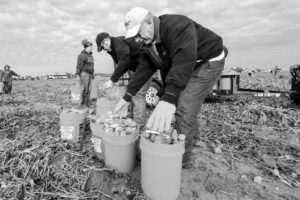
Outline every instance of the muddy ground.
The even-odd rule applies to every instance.
[[[192,169],[182,170],[181,191],[178,199],[224,200],[239,199],[244,200],[265,199],[269,200],[284,199],[295,200],[300,198],[300,108],[286,97],[249,97],[216,98],[204,104],[199,118],[200,128],[195,144],[194,151],[197,156]],[[118,174],[105,166],[103,162],[95,156],[90,138],[92,134],[87,127],[84,141],[81,145],[60,141],[59,122],[59,112],[63,109],[71,106],[69,100],[70,86],[75,80],[42,80],[38,81],[26,81],[14,82],[13,94],[9,96],[0,96],[0,199],[146,199],[140,186],[140,162],[130,175]]]

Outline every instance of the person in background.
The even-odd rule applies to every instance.
[[[134,40],[128,40],[126,41],[124,36],[114,37],[109,35],[108,33],[102,32],[97,35],[96,40],[97,45],[98,49],[98,52],[104,51],[108,53],[112,58],[117,65],[110,79],[104,85],[105,88],[109,88],[113,86],[114,83],[118,82],[121,76],[128,72],[130,79],[135,72],[138,65],[139,61],[142,44],[141,42],[137,42]],[[149,87],[151,83],[151,77],[143,85],[132,99],[130,112],[132,112],[133,118],[139,125],[140,129],[144,128],[146,121],[146,103],[145,96]]]
[[[11,94],[12,88],[12,76],[16,76],[19,77],[21,76],[15,73],[15,72],[11,70],[9,65],[5,65],[4,68],[4,70],[0,72],[0,82],[3,82],[4,86],[3,87],[3,92],[6,94]]]
[[[131,99],[142,86],[153,74],[158,68],[161,72],[161,76],[164,84],[164,91],[159,94],[161,98],[146,124],[148,129],[161,132],[170,130],[172,119],[175,114],[175,126],[179,133],[186,134],[185,152],[183,158],[183,168],[188,168],[192,167],[196,156],[192,150],[194,143],[194,136],[199,133],[199,126],[197,118],[203,103],[208,93],[210,93],[214,85],[219,78],[224,68],[225,58],[228,52],[226,47],[224,47],[222,38],[214,32],[183,15],[164,15],[157,17],[144,8],[136,7],[127,12],[125,18],[126,34],[126,38],[134,38],[142,42],[148,47],[148,51],[141,55],[139,65],[128,86],[125,94],[116,107],[115,112],[120,112],[127,107]]]
[[[76,75],[78,75],[80,79],[80,83],[83,88],[82,98],[82,102],[81,105],[84,106],[89,107],[90,105],[90,98],[91,82],[93,78],[94,72],[94,59],[92,54],[93,46],[91,42],[86,39],[85,39],[81,42],[84,48],[80,54],[79,55],[77,60]]]

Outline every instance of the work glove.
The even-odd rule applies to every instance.
[[[157,95],[155,95],[153,100],[152,105],[153,106],[155,107],[158,103],[160,99]]]
[[[154,111],[151,115],[148,121],[146,126],[151,130],[161,132],[170,130],[171,126],[172,119],[175,113],[176,109],[175,105],[167,102],[165,101],[159,101]]]
[[[126,117],[127,115],[128,109],[128,105],[129,107],[130,102],[125,101],[123,98],[121,98],[114,110],[114,113],[119,115],[121,117]]]
[[[110,80],[108,80],[108,81],[104,83],[104,88],[108,89],[109,88],[113,87],[113,82]]]

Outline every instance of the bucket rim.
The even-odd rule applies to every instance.
[[[100,140],[104,139],[102,137],[98,135],[93,134],[92,133],[91,138],[102,139]]]
[[[138,129],[136,131],[128,135],[123,136],[119,136],[113,135],[106,133],[105,128],[105,126],[102,127],[104,134],[102,135],[108,136],[108,137],[117,139],[120,138],[128,138],[135,137],[139,137],[140,133],[139,135],[140,129],[139,131],[139,126],[138,123],[136,128]]]
[[[140,147],[142,151],[146,151],[149,153],[156,154],[158,153],[162,155],[163,154],[170,155],[179,155],[184,153],[185,151],[185,147],[184,143],[172,144],[161,144],[153,143],[141,136],[140,143]]]
[[[62,112],[59,116],[59,119],[62,121],[78,121],[85,120],[87,118],[87,114],[82,114],[78,115],[70,114],[72,115],[68,114],[62,114]]]
[[[105,142],[109,142],[111,144],[119,144],[117,145],[123,144],[125,145],[133,143],[137,141],[139,137],[139,130],[136,130],[138,131],[132,133],[129,135],[123,136],[119,136],[107,134],[104,130],[104,134],[102,134],[102,137]]]

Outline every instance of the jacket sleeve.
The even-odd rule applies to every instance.
[[[122,41],[122,43],[117,44],[115,48],[117,51],[117,55],[118,61],[116,69],[115,69],[113,74],[111,78],[111,81],[114,82],[114,83],[118,81],[121,76],[129,69],[130,63],[130,47],[124,42],[126,41]]]
[[[123,97],[124,100],[128,102],[131,101],[131,98],[136,95],[136,94],[140,89],[149,79],[155,73],[157,69],[152,64],[149,58],[146,54],[144,54],[140,57],[139,62],[139,64],[129,83],[127,87],[127,90],[124,96]]]
[[[161,100],[163,100],[173,104],[176,104],[181,91],[184,89],[191,77],[196,64],[197,58],[197,43],[198,43],[194,24],[190,21],[185,22],[187,23],[180,24],[180,27],[175,27],[174,32],[171,36],[172,37],[171,41],[170,56],[172,60],[172,65],[165,80],[166,84],[165,90],[162,96]]]
[[[76,74],[76,75],[80,75],[81,71],[82,73],[83,66],[85,62],[85,58],[81,53],[78,57],[77,61]]]
[[[20,75],[19,75],[13,71],[11,71],[12,75],[15,76],[20,77]]]

